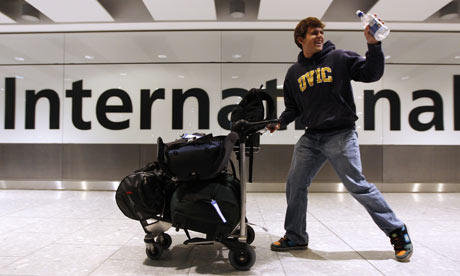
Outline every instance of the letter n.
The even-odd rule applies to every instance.
[[[390,106],[390,130],[401,130],[401,106],[400,99],[397,93],[392,90],[387,89],[377,92],[379,93],[374,94],[374,90],[364,90],[364,130],[375,130],[375,106],[377,101],[382,98],[386,98],[389,102]]]
[[[27,129],[35,129],[35,114],[37,102],[42,98],[48,99],[49,103],[49,111],[50,109],[49,117],[49,121],[50,129],[59,129],[60,111],[60,100],[58,94],[54,91],[50,89],[44,89],[35,94],[35,90],[26,90],[26,94],[25,127]]]
[[[206,92],[199,88],[192,88],[183,93],[181,89],[173,89],[172,110],[173,114],[172,119],[172,129],[183,129],[183,115],[184,111],[183,108],[185,101],[188,97],[195,97],[198,101],[198,107],[199,111],[198,116],[198,129],[209,129],[209,114],[210,110],[209,103],[209,98]]]

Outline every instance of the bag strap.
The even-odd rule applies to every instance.
[[[157,142],[157,158],[158,164],[161,170],[166,173],[169,174],[170,174],[165,162],[165,145],[161,137],[158,137]]]
[[[274,119],[276,118],[275,109],[275,103],[273,99],[269,94],[262,90],[260,90],[259,94],[258,94],[261,100],[263,100],[267,102],[267,109],[266,116],[265,120]]]
[[[238,179],[236,174],[236,170],[234,162],[230,159],[229,158],[229,162],[231,166],[232,170],[233,177],[234,179]]]
[[[149,171],[153,171],[159,168],[159,165],[157,161],[153,161],[148,163],[142,168],[135,170],[134,173],[145,172]]]
[[[249,174],[248,181],[251,182],[252,182],[253,172],[253,165],[254,149],[254,145],[251,144],[249,151]]]
[[[222,145],[218,158],[216,162],[216,166],[215,166],[213,171],[217,173],[218,172],[223,171],[226,166],[233,150],[233,148],[235,144],[238,139],[238,135],[236,132],[232,132],[227,135],[222,143]]]

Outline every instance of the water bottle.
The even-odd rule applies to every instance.
[[[379,21],[376,17],[370,14],[364,14],[361,10],[357,10],[356,13],[361,20],[364,24],[365,25],[369,25],[370,29],[370,33],[373,35],[376,40],[381,41],[387,37],[390,32],[390,29]]]

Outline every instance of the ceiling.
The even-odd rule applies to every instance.
[[[327,27],[340,30],[360,28],[360,23],[354,13],[358,9],[372,13],[377,13],[392,29],[409,30],[460,30],[460,18],[458,14],[458,0],[300,0],[115,0],[0,0],[0,32],[34,32],[111,30],[200,29],[292,29],[299,20],[308,16],[315,16],[327,23]],[[240,18],[235,18],[230,15],[231,1],[243,1],[245,6],[245,14]],[[451,15],[448,19],[440,17],[446,9],[457,11],[457,15]],[[34,13],[36,17],[25,17],[22,15]]]

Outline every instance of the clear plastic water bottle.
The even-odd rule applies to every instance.
[[[373,35],[376,40],[381,41],[387,37],[390,32],[390,29],[381,22],[374,16],[370,14],[364,14],[361,10],[357,10],[356,13],[361,20],[364,24],[365,25],[369,25],[370,29],[370,33]]]

